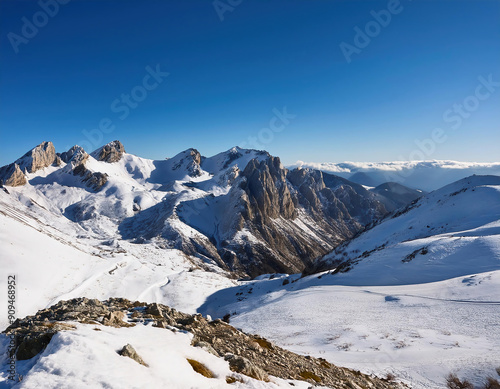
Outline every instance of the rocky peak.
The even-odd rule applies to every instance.
[[[0,185],[13,186],[20,186],[25,185],[27,181],[25,174],[21,170],[18,164],[14,163],[5,166],[0,169]]]
[[[60,165],[60,160],[55,151],[54,145],[50,142],[43,142],[29,151],[13,163],[0,168],[0,180],[4,185],[13,186],[20,186],[26,184],[27,181],[24,173],[33,173],[53,164]]]
[[[247,193],[250,203],[254,206],[254,214],[258,215],[264,219],[281,216],[287,219],[293,219],[296,215],[295,207],[287,184],[286,177],[287,170],[282,165],[279,158],[270,156],[270,157],[260,162],[256,159],[252,159],[247,165],[242,173],[242,177],[246,178],[242,185],[242,189]]]
[[[190,148],[178,154],[171,159],[173,163],[172,168],[174,170],[185,168],[189,176],[194,177],[200,176],[202,174],[202,170],[200,165],[202,161],[202,157],[198,150]]]
[[[116,140],[105,145],[91,153],[94,158],[100,161],[111,163],[119,161],[122,157],[125,152],[125,150],[123,145],[120,141]]]
[[[29,151],[22,157],[16,161],[20,168],[20,169],[29,173],[33,173],[39,170],[49,166],[56,162],[57,158],[54,146],[52,142],[47,142],[45,141],[40,144]]]
[[[72,147],[67,151],[59,154],[58,155],[63,162],[67,163],[72,162],[75,166],[87,160],[88,156],[88,155],[81,146],[76,145]]]

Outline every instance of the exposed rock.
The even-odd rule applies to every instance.
[[[90,171],[86,166],[89,156],[82,147],[75,145],[66,152],[61,154],[60,156],[63,161],[69,164],[70,171],[75,175],[82,177],[82,181],[86,183],[87,186],[97,191],[98,191],[105,185],[108,180],[108,175],[105,173]]]
[[[73,326],[60,322],[65,320],[76,321],[82,323],[112,325],[122,318],[126,310],[134,322],[151,323],[163,323],[163,328],[174,331],[179,330],[191,332],[193,336],[192,344],[205,349],[215,355],[224,355],[233,370],[265,381],[270,375],[285,379],[305,380],[312,384],[319,384],[333,388],[369,388],[376,389],[403,388],[402,384],[386,381],[344,368],[337,367],[323,359],[298,355],[272,344],[261,337],[244,333],[218,319],[210,321],[200,315],[190,315],[180,312],[161,304],[147,304],[114,297],[103,302],[79,297],[68,301],[62,301],[51,307],[37,312],[34,316],[19,319],[4,331],[7,335],[14,334],[18,347],[15,352],[18,359],[30,359],[44,349],[54,334],[61,330],[72,330]],[[119,353],[147,366],[131,345],[126,345]]]
[[[207,378],[215,378],[215,377],[214,373],[203,364],[200,362],[196,360],[188,358],[187,360],[195,372],[202,375]]]
[[[201,154],[195,148],[190,148],[181,153],[180,153],[173,158],[179,160],[171,167],[175,170],[182,168],[185,168],[188,172],[189,176],[194,177],[200,176],[202,171],[200,166],[202,159]]]
[[[125,151],[123,144],[119,141],[115,140],[96,150],[92,154],[93,157],[100,161],[111,163],[119,161],[122,157]]]
[[[146,363],[144,361],[138,354],[134,348],[129,344],[127,344],[119,351],[118,352],[119,355],[131,358],[131,359],[144,366],[148,367],[150,366]]]
[[[14,163],[5,166],[0,169],[0,184],[7,186],[21,186],[26,184],[27,182],[25,174],[21,170],[18,164]]]
[[[96,172],[88,174],[88,172],[84,177],[83,181],[87,183],[87,185],[96,191],[98,191],[107,183],[108,179],[108,175],[105,173],[97,172]]]
[[[125,315],[123,311],[114,311],[109,313],[104,317],[103,321],[103,325],[115,327],[127,327],[132,325],[123,321]]]
[[[21,170],[25,170],[29,173],[37,172],[36,171],[49,166],[56,162],[56,154],[54,146],[52,142],[42,142],[42,143],[26,153],[26,154],[17,161],[16,161],[20,166]]]
[[[58,155],[63,162],[67,163],[72,162],[75,166],[82,162],[84,162],[88,157],[88,155],[81,146],[76,145],[72,147],[67,151],[59,154]]]
[[[212,354],[216,356],[220,356],[219,355],[215,350],[209,343],[201,341],[194,341],[194,342],[192,345],[195,347],[199,347]]]
[[[60,164],[60,160],[57,156],[52,142],[43,142],[31,150],[13,163],[0,168],[0,181],[7,186],[18,186],[25,185],[27,181],[24,172],[31,173],[49,166],[53,164]]]
[[[237,372],[262,381],[269,381],[269,376],[265,371],[258,367],[254,365],[251,361],[246,358],[229,353],[224,356],[225,360],[229,362],[230,367],[232,371]]]

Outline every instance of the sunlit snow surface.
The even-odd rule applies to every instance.
[[[253,282],[239,283],[229,279],[212,263],[205,263],[213,272],[199,270],[191,258],[171,247],[163,240],[150,239],[144,244],[132,243],[134,230],[129,230],[129,240],[121,240],[118,227],[123,220],[134,215],[133,203],[145,211],[145,222],[154,222],[154,207],[171,207],[183,199],[195,201],[210,194],[213,203],[229,193],[225,184],[227,170],[239,162],[243,168],[249,158],[263,155],[248,154],[227,164],[227,153],[205,160],[202,175],[188,180],[196,183],[196,188],[184,185],[185,171],[173,171],[168,167],[183,156],[160,163],[126,154],[118,163],[110,164],[89,159],[88,169],[107,173],[110,179],[101,192],[91,193],[77,178],[63,171],[66,167],[50,167],[29,177],[31,183],[21,188],[9,188],[10,196],[0,190],[0,241],[2,245],[1,264],[4,274],[15,274],[18,281],[16,305],[21,318],[60,300],[83,296],[91,298],[125,297],[129,299],[163,303],[190,314],[199,311],[216,317],[231,313],[231,324],[264,336],[293,351],[323,357],[334,363],[382,376],[390,372],[416,388],[443,388],[446,374],[453,371],[480,384],[500,364],[500,179],[477,177],[433,193],[417,207],[366,232],[329,258],[339,255],[354,258],[367,250],[368,254],[347,273],[315,275],[299,279],[299,275],[265,277]],[[148,327],[125,329],[104,328],[102,333],[80,324],[78,331],[59,334],[41,356],[20,364],[25,373],[34,365],[23,383],[24,387],[61,387],[62,377],[74,380],[67,387],[101,387],[120,388],[126,370],[132,375],[129,382],[143,388],[142,382],[148,382],[151,387],[186,387],[168,375],[170,371],[184,373],[187,387],[225,387],[224,376],[228,365],[211,356],[197,355],[223,377],[211,386],[190,370],[184,359],[191,351],[188,336]],[[151,367],[146,375],[143,367],[115,353],[126,343],[132,344]],[[200,233],[174,217],[170,222],[187,235]],[[201,216],[192,221],[200,231],[211,230],[212,224]],[[275,385],[248,381],[244,387],[275,387],[284,383],[277,380]],[[75,223],[71,221],[74,212],[88,212],[88,219]],[[410,261],[402,262],[408,255],[425,247],[427,254],[417,253]],[[7,276],[0,278],[0,288],[5,291]],[[6,313],[6,299],[0,299],[0,309]],[[2,330],[8,324],[3,313],[0,318]],[[163,374],[164,363],[172,363],[172,369]],[[306,233],[307,225],[298,220],[297,225]],[[244,229],[238,234],[251,240]],[[170,346],[168,354],[160,350]],[[160,339],[155,331],[163,331]]]
[[[347,286],[335,285],[335,276],[329,275],[307,277],[283,286],[283,280],[297,280],[297,276],[283,276],[270,280],[261,280],[216,293],[199,311],[216,316],[232,313],[231,324],[248,332],[258,333],[295,352],[321,357],[340,365],[383,376],[390,372],[414,388],[443,388],[446,374],[454,372],[480,383],[487,376],[495,376],[500,359],[500,270],[428,284],[392,286]]]
[[[391,372],[415,388],[443,388],[446,374],[455,372],[479,385],[489,376],[497,376],[495,369],[500,366],[500,177],[488,176],[465,179],[434,192],[397,217],[391,217],[344,245],[327,257],[326,263],[339,258],[356,260],[349,271],[335,274],[331,271],[302,278],[296,276],[263,277],[256,281],[217,292],[199,309],[216,317],[230,313],[232,324],[247,331],[259,333],[294,351],[323,357],[337,364],[380,375]]]
[[[290,381],[296,388],[305,389],[310,386],[306,381],[284,380],[270,376],[270,382],[263,382],[231,371],[227,362],[201,349],[190,345],[191,335],[187,333],[177,332],[141,324],[127,329],[102,326],[98,326],[98,331],[94,330],[97,326],[74,323],[78,330],[60,332],[55,335],[45,350],[31,360],[17,362],[18,373],[24,376],[22,382],[12,386],[1,380],[6,378],[0,375],[0,388],[9,387],[28,389],[58,389],[62,388],[81,389],[115,388],[120,389],[165,388],[171,389],[200,388],[206,389],[229,388],[267,389],[291,388]],[[126,344],[130,344],[149,367],[144,366],[127,357],[117,354]],[[203,364],[214,374],[216,378],[207,378],[195,372],[187,361],[188,357]],[[241,380],[231,384],[226,383],[226,376],[231,376]],[[1,343],[5,343],[4,336]]]

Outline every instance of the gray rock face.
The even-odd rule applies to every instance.
[[[25,174],[21,170],[18,164],[14,163],[5,166],[0,169],[0,184],[8,186],[20,186],[25,185],[27,181]]]
[[[106,183],[108,179],[108,175],[106,173],[96,172],[91,172],[85,165],[88,160],[89,156],[80,146],[74,146],[66,152],[60,154],[60,158],[65,162],[71,166],[72,174],[78,176],[82,177],[82,181],[86,183],[86,185],[96,191],[99,191]]]
[[[120,160],[125,152],[123,144],[119,140],[115,140],[98,149],[92,153],[92,156],[98,160],[110,163],[116,162]]]
[[[240,176],[239,186],[231,191],[243,190],[240,200],[242,212],[226,215],[233,223],[228,227],[238,231],[245,229],[265,244],[251,242],[244,244],[226,239],[215,239],[222,242],[217,247],[221,258],[231,270],[254,276],[266,273],[279,272],[293,273],[301,272],[318,258],[328,253],[339,243],[351,237],[361,230],[365,224],[385,215],[387,212],[383,205],[377,201],[373,195],[360,186],[334,176],[327,176],[319,171],[308,169],[296,169],[290,172],[281,165],[279,158],[271,156],[261,162],[254,160],[250,161]],[[309,237],[295,222],[300,213],[315,224],[308,226],[317,238]]]
[[[75,164],[77,164],[88,158],[88,155],[81,146],[76,145],[72,147],[67,151],[59,154],[58,155],[63,162],[67,163],[71,162],[75,162]]]
[[[178,162],[171,167],[175,170],[182,168],[185,168],[191,177],[196,177],[201,175],[201,169],[200,165],[202,160],[201,154],[195,148],[191,148],[173,158],[178,158]]]

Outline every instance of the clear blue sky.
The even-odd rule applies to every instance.
[[[0,77],[0,124],[1,134],[0,165],[9,163],[43,140],[52,140],[59,152],[77,143],[97,146],[98,135],[89,141],[84,132],[97,128],[102,118],[109,118],[114,131],[102,134],[102,144],[117,138],[123,142],[127,151],[145,157],[161,159],[193,146],[207,157],[236,145],[252,146],[249,137],[257,137],[257,145],[281,157],[284,162],[307,161],[380,161],[419,158],[414,141],[429,138],[436,127],[443,129],[447,141],[427,147],[426,159],[451,159],[463,161],[500,161],[500,1],[461,0],[432,1],[402,0],[387,26],[377,26],[372,11],[387,10],[392,1],[244,0],[229,11],[221,7],[229,0],[218,2],[224,21],[220,19],[212,1],[159,0],[71,1],[47,17],[37,1],[1,0],[0,5],[1,30]],[[341,42],[354,46],[355,26],[364,31],[368,26],[373,36],[365,47],[352,54],[348,64],[340,47]],[[154,79],[147,78],[148,91],[141,89],[147,66],[169,73],[154,89]],[[289,115],[296,115],[283,129],[273,110],[281,111],[286,105]],[[480,87],[480,101],[475,95],[479,76],[490,77],[498,86]],[[127,116],[121,97],[134,89],[139,102],[132,102]],[[442,115],[464,101],[471,111],[462,111],[459,123],[456,112],[449,111],[446,122]],[[34,19],[40,26],[35,34],[25,27],[25,38],[22,30],[26,20],[31,23]],[[262,130],[271,124],[280,125],[281,131]]]

